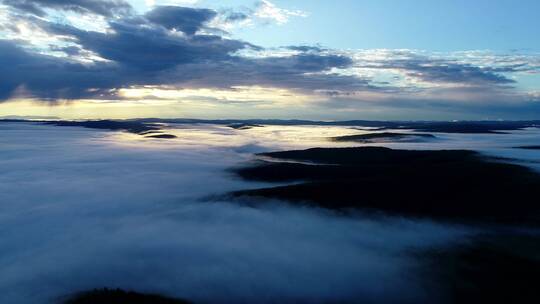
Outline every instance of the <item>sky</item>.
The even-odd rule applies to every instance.
[[[530,0],[518,1],[496,0],[492,1],[364,0],[311,1],[303,0],[130,0],[0,0],[0,116],[38,117],[43,116],[70,119],[154,117],[171,118],[263,118],[339,120],[349,119],[434,120],[540,119],[540,42],[538,38],[540,2]]]

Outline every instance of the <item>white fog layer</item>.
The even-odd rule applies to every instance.
[[[128,133],[22,123],[0,123],[0,303],[55,303],[60,299],[75,292],[106,287],[161,294],[199,302],[266,303],[300,300],[314,302],[361,300],[365,303],[383,303],[395,300],[415,302],[427,295],[415,271],[419,265],[410,252],[444,246],[467,239],[476,229],[467,227],[392,217],[343,216],[315,208],[295,207],[278,202],[253,208],[238,203],[207,198],[232,191],[269,185],[240,180],[227,170],[250,160],[254,152],[339,145],[323,138],[359,132],[341,127],[270,127],[239,130],[214,125],[176,126],[165,132],[176,135],[176,139],[151,139]],[[530,129],[492,139],[494,135],[438,135],[434,142],[385,144],[394,148],[456,148],[471,147],[492,155],[520,158],[536,169],[540,160],[538,151],[510,149],[516,145],[538,144],[538,130]]]

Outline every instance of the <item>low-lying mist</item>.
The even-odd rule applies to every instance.
[[[158,293],[202,303],[347,302],[378,303],[405,302],[416,303],[434,295],[423,288],[422,279],[416,271],[420,263],[411,252],[445,246],[462,240],[474,233],[473,228],[393,217],[345,216],[309,207],[295,207],[277,202],[260,205],[256,208],[233,202],[209,200],[205,198],[236,190],[260,187],[261,183],[249,183],[234,177],[226,170],[250,159],[251,153],[313,144],[302,138],[288,135],[292,140],[286,143],[271,140],[289,131],[272,130],[272,136],[261,137],[262,128],[243,135],[242,131],[207,126],[194,130],[171,130],[179,139],[149,139],[123,133],[16,123],[0,124],[0,274],[0,303],[54,303],[75,292],[104,287]]]

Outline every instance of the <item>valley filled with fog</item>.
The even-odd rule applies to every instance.
[[[426,288],[423,262],[417,253],[460,245],[485,232],[485,226],[358,212],[346,215],[324,209],[268,200],[254,206],[224,196],[229,192],[270,186],[272,183],[241,180],[230,169],[253,162],[256,153],[317,147],[382,146],[397,149],[471,149],[540,171],[540,154],[537,150],[514,147],[540,145],[540,129],[530,128],[499,134],[465,134],[433,133],[436,137],[414,141],[394,141],[371,143],[336,142],[328,139],[339,136],[367,133],[369,129],[334,126],[263,126],[241,129],[209,124],[163,124],[163,131],[176,137],[171,139],[150,138],[128,132],[54,126],[28,122],[2,122],[0,126],[0,280],[0,303],[55,303],[76,292],[106,287],[161,294],[200,303],[226,302],[243,303],[307,302],[314,303],[336,302],[389,303],[397,301],[415,303],[444,296],[435,289]]]

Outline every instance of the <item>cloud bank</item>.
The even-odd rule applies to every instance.
[[[93,14],[102,15],[108,17],[112,17],[116,15],[121,15],[130,13],[132,9],[131,5],[127,1],[121,0],[3,0],[4,4],[15,9],[17,11],[42,17],[47,15],[46,9],[69,11],[71,11],[82,14]]]
[[[200,199],[212,194],[260,186],[230,178],[225,170],[246,158],[254,147],[238,132],[223,128],[177,129],[178,140],[164,141],[146,139],[133,135],[76,128],[68,128],[15,123],[1,123],[0,129],[5,135],[0,138],[2,172],[0,176],[0,267],[0,301],[4,303],[54,303],[60,297],[82,290],[103,287],[130,289],[189,299],[203,303],[250,303],[303,302],[316,303],[345,301],[366,303],[417,302],[426,296],[414,271],[418,263],[408,252],[446,245],[468,235],[468,231],[462,228],[396,218],[374,219],[360,216],[349,218],[314,209],[272,204],[257,209],[226,201],[208,202]]]
[[[30,0],[18,1],[2,0],[4,12],[0,16],[0,55],[0,100],[28,98],[45,101],[86,99],[120,101],[127,99],[117,92],[123,89],[151,86],[177,90],[202,88],[235,90],[239,87],[262,87],[288,90],[290,94],[307,96],[313,106],[340,111],[361,111],[373,107],[386,107],[427,108],[442,112],[446,106],[460,112],[467,108],[479,113],[503,107],[509,114],[529,111],[540,107],[537,91],[521,87],[521,79],[538,75],[540,71],[540,55],[534,54],[479,52],[432,53],[417,50],[341,50],[305,45],[266,48],[233,38],[235,33],[228,32],[236,24],[247,25],[255,18],[270,20],[283,25],[292,17],[306,17],[308,13],[278,7],[270,1],[260,1],[251,9],[230,9],[216,10],[205,8],[154,5],[146,13],[138,13],[128,2],[121,0],[94,0],[90,1]],[[92,17],[100,22],[93,23],[87,19]]]

